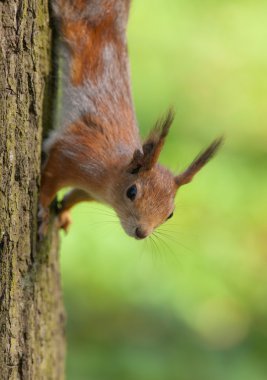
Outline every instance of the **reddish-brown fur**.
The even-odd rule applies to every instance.
[[[103,62],[102,53],[104,45],[108,43],[112,43],[116,46],[118,55],[123,54],[124,46],[120,35],[114,26],[115,20],[117,15],[114,9],[112,9],[112,2],[106,2],[106,13],[103,18],[95,22],[91,23],[84,19],[77,20],[63,19],[61,29],[63,37],[67,43],[69,45],[72,57],[71,68],[71,77],[73,85],[77,86],[82,84],[84,80],[89,78],[94,82],[103,69]],[[84,0],[75,1],[74,8],[74,12],[77,8],[80,12],[84,10],[86,3]]]
[[[112,27],[114,15],[110,14],[102,21],[96,25],[89,25],[86,20],[70,21],[65,21],[63,24],[62,31],[64,36],[70,47],[72,56],[71,71],[71,77],[73,85],[77,86],[83,83],[84,79],[89,78],[94,81],[103,69],[101,53],[102,53],[103,45],[109,42],[113,42],[117,46],[118,52],[122,51],[122,45]]]
[[[58,190],[67,186],[75,188],[63,199],[59,214],[59,226],[67,230],[70,221],[69,210],[74,204],[86,200],[95,200],[108,204],[113,207],[120,219],[122,226],[129,235],[138,238],[146,237],[172,214],[174,207],[174,198],[178,188],[191,181],[193,177],[209,160],[219,148],[221,140],[215,141],[200,155],[192,163],[183,173],[175,176],[167,169],[157,163],[163,145],[174,117],[172,111],[159,121],[143,144],[139,136],[131,95],[129,79],[127,49],[125,32],[130,0],[54,0],[55,12],[60,19],[62,37],[69,54],[69,79],[70,103],[80,110],[75,119],[66,121],[64,128],[58,130],[48,144],[48,157],[43,169],[40,196],[41,216],[46,216],[47,210]],[[128,191],[133,185],[137,192],[134,199],[129,200]],[[44,233],[44,221],[40,229],[40,234]]]

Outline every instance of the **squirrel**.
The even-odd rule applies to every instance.
[[[59,22],[63,63],[62,113],[59,127],[45,141],[46,162],[43,166],[40,191],[40,215],[43,220],[39,231],[41,235],[45,233],[45,224],[50,206],[58,191],[64,187],[72,187],[71,191],[65,195],[58,208],[58,226],[67,231],[71,222],[69,210],[77,203],[83,201],[97,201],[111,206],[115,211],[126,234],[137,239],[143,239],[150,235],[154,230],[173,215],[175,194],[180,187],[190,182],[194,176],[216,153],[222,142],[222,138],[217,139],[195,158],[191,164],[182,172],[176,175],[158,163],[158,159],[174,117],[174,112],[170,109],[166,115],[157,122],[146,139],[142,142],[140,136],[132,100],[127,49],[126,30],[131,0],[53,0],[54,13]]]

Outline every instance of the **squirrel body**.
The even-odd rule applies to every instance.
[[[149,235],[173,213],[175,193],[180,186],[191,181],[196,172],[200,170],[216,152],[221,143],[221,139],[216,140],[200,155],[192,163],[183,173],[175,176],[166,168],[157,163],[158,158],[174,116],[172,111],[168,112],[165,117],[158,121],[146,140],[142,142],[139,133],[131,93],[126,34],[126,28],[131,0],[54,0],[53,5],[55,16],[58,20],[61,39],[61,52],[63,59],[63,72],[62,107],[59,127],[49,137],[45,143],[47,158],[42,171],[40,195],[40,207],[43,216],[59,190],[64,187],[74,188],[63,199],[59,213],[59,226],[67,230],[70,223],[69,209],[78,202],[95,200],[109,205],[114,208],[126,233],[140,240]]]

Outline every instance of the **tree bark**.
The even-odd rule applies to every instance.
[[[49,24],[48,0],[0,0],[0,7],[0,146],[0,376],[1,380],[23,379],[28,380],[60,380],[64,378],[64,356],[65,352],[64,333],[64,311],[62,301],[59,268],[58,245],[58,234],[51,221],[48,237],[40,243],[37,238],[37,227],[38,191],[40,180],[42,125],[49,120],[49,110],[51,67],[51,30]]]

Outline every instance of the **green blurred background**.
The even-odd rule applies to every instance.
[[[215,137],[225,133],[227,141],[218,156],[194,179],[193,183],[181,189],[177,197],[175,216],[163,226],[160,240],[138,242],[125,235],[111,210],[97,204],[80,205],[73,210],[74,223],[68,235],[63,237],[61,257],[65,300],[68,318],[67,329],[68,343],[67,380],[267,380],[267,374],[267,103],[267,2],[259,0],[133,0],[128,32],[134,100],[142,134],[146,134],[156,119],[172,104],[176,110],[176,118],[161,157],[161,162],[174,170],[184,168],[197,153]]]

